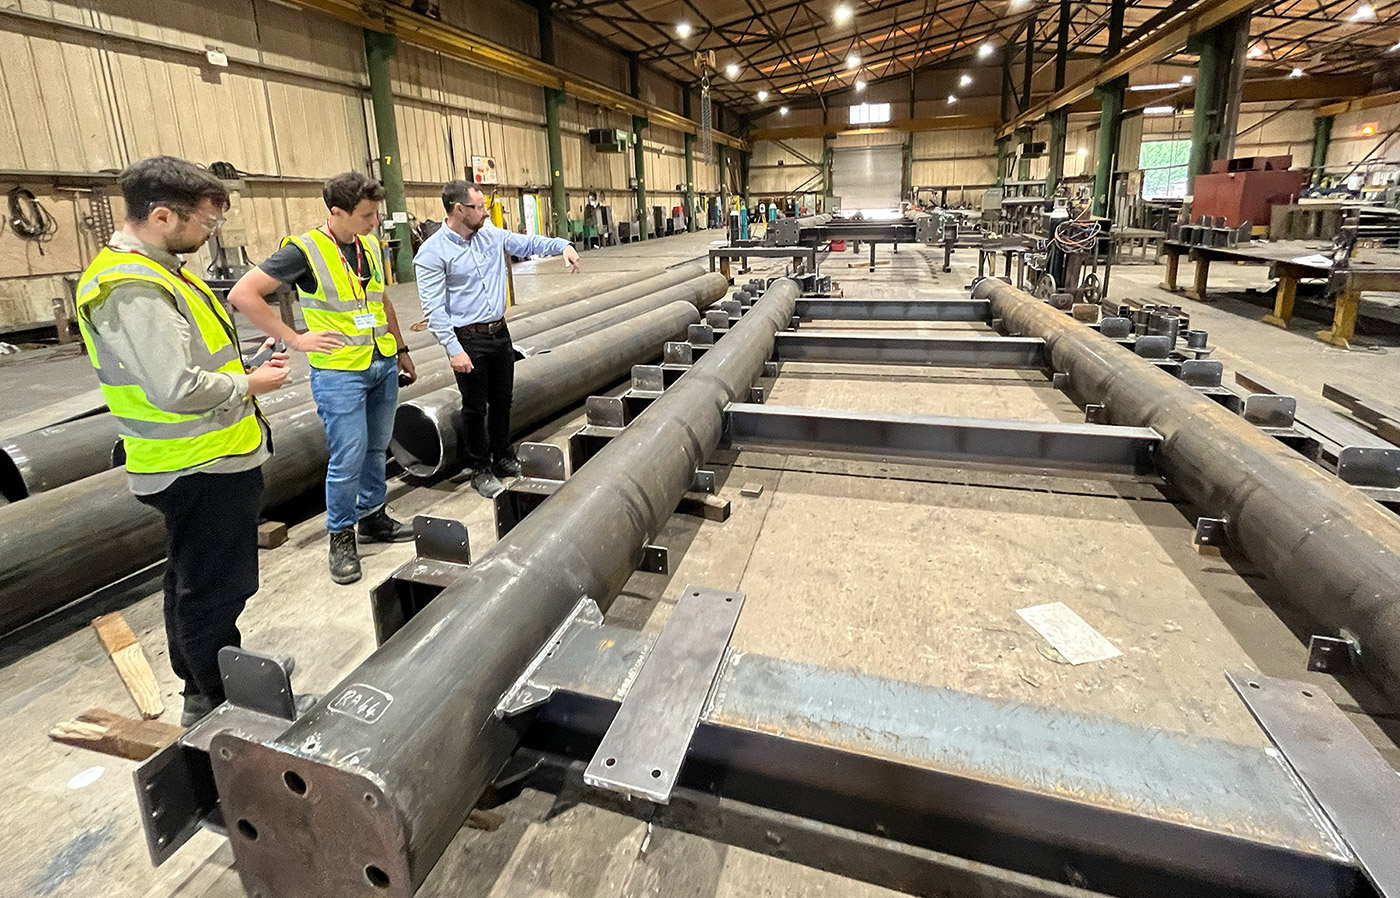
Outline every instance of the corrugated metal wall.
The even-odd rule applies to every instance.
[[[250,256],[256,262],[274,250],[284,235],[312,228],[326,217],[319,180],[346,169],[369,171],[378,151],[369,104],[362,31],[331,19],[264,0],[100,0],[9,0],[0,11],[0,168],[6,189],[19,184],[33,190],[58,223],[57,235],[41,247],[0,228],[0,329],[52,321],[51,300],[67,293],[62,278],[78,274],[99,247],[88,224],[88,194],[53,187],[63,172],[71,184],[151,155],[168,153],[205,165],[223,160],[248,173],[238,202]],[[441,217],[440,186],[451,177],[468,177],[473,155],[495,157],[508,226],[519,226],[521,192],[538,192],[548,222],[550,199],[543,91],[401,42],[391,70],[409,210],[418,219]],[[601,154],[588,145],[586,131],[594,127],[631,128],[631,117],[570,99],[561,112],[570,214],[578,216],[588,191],[597,192],[621,217],[633,215],[632,154]],[[443,3],[443,18],[526,53],[539,50],[535,10],[519,0],[502,0],[484,20],[466,0]],[[683,134],[653,127],[644,133],[650,204],[676,206],[684,179]],[[626,58],[597,48],[561,25],[555,35],[560,63],[624,91],[627,87]],[[644,71],[643,97],[679,111],[682,100],[678,86]],[[717,190],[717,165],[696,161],[697,191]],[[213,66],[204,56],[208,47],[219,47],[229,58],[229,67]]]

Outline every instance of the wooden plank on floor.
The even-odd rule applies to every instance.
[[[128,718],[102,708],[93,708],[83,712],[74,719],[58,723],[48,734],[53,741],[135,761],[143,761],[162,748],[176,740],[184,731],[182,727],[157,721]]]
[[[143,717],[151,720],[163,714],[164,708],[156,678],[134,632],[119,611],[95,618],[92,625]]]

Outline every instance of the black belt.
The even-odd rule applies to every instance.
[[[505,327],[506,321],[504,317],[488,322],[473,323],[460,326],[456,330],[474,333],[480,333],[495,334]]]

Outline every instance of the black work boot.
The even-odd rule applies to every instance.
[[[521,463],[517,457],[513,455],[509,455],[504,457],[497,459],[491,468],[492,473],[501,478],[517,477],[521,474],[522,468]]]
[[[492,500],[506,489],[489,468],[476,471],[471,478],[471,484],[482,497]]]
[[[358,555],[354,528],[347,528],[330,534],[329,567],[332,578],[336,583],[344,585],[358,581],[361,577],[361,567]]]
[[[183,697],[183,705],[181,717],[181,725],[189,728],[213,711],[217,703],[212,697],[199,693],[186,692]]]
[[[359,538],[360,542],[387,542],[391,543],[411,541],[414,537],[412,525],[395,520],[389,516],[386,508],[382,508],[362,518],[358,523]]]

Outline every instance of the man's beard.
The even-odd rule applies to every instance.
[[[199,250],[203,245],[205,241],[202,239],[194,242],[168,245],[167,248],[172,254],[181,255],[186,255],[191,254]]]

